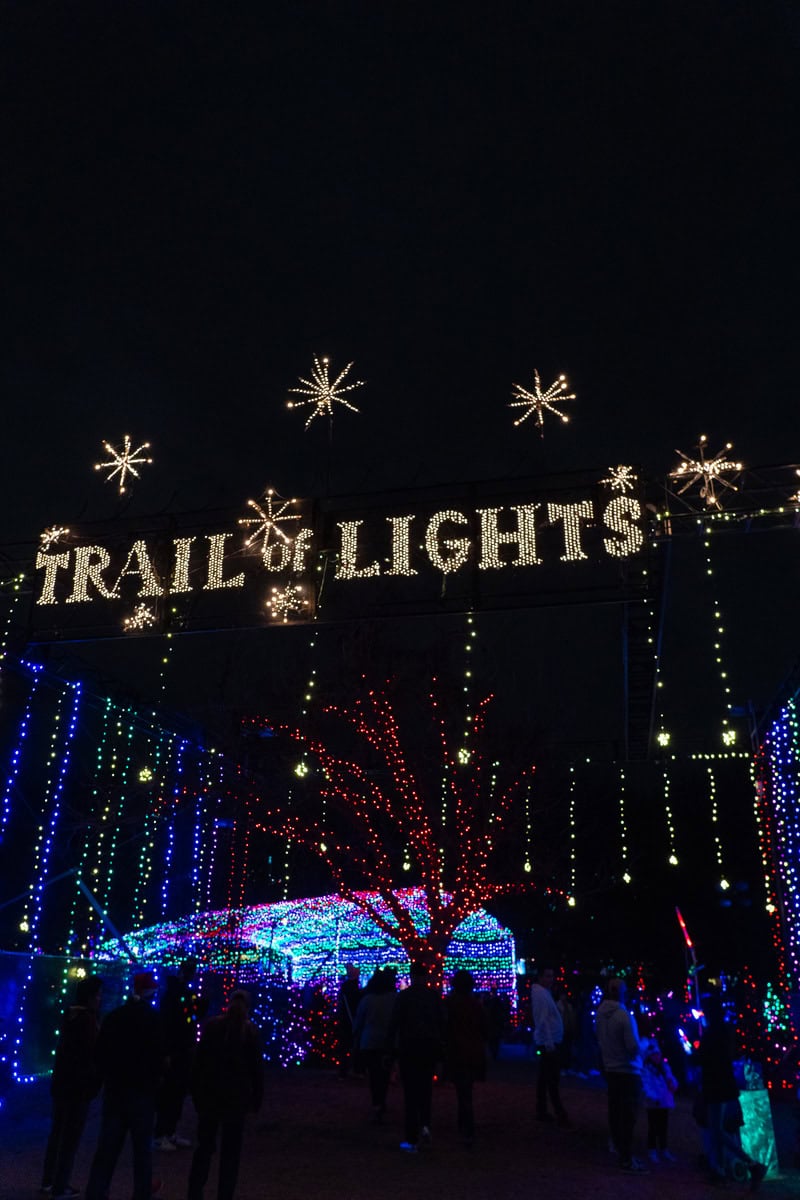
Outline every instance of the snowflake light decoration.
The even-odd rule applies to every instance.
[[[705,501],[706,507],[721,508],[719,497],[716,490],[718,486],[734,491],[738,490],[734,484],[723,478],[723,474],[739,472],[743,469],[743,463],[726,460],[725,456],[732,448],[733,443],[726,443],[725,448],[712,458],[706,458],[705,451],[708,439],[705,435],[701,435],[698,444],[698,457],[693,459],[677,450],[682,460],[674,470],[669,473],[669,478],[686,480],[678,490],[679,495],[695,484],[700,484],[699,497]]]
[[[156,624],[156,616],[152,608],[142,601],[135,608],[130,616],[126,617],[123,621],[123,628],[125,632],[137,632],[152,627]]]
[[[264,497],[264,506],[251,499],[246,502],[258,516],[239,519],[238,524],[245,526],[255,526],[255,530],[245,539],[245,545],[249,547],[260,538],[262,557],[266,555],[273,538],[281,541],[288,546],[292,540],[281,526],[283,522],[301,520],[300,513],[287,513],[288,509],[298,502],[294,499],[284,499],[273,488],[269,488]]]
[[[140,458],[141,452],[150,449],[150,444],[146,442],[135,449],[131,449],[131,437],[125,433],[123,449],[115,449],[108,441],[103,442],[104,449],[111,456],[110,461],[95,464],[95,470],[111,469],[106,478],[108,483],[119,473],[119,494],[126,492],[125,483],[126,479],[129,474],[138,479],[140,473],[136,470],[136,466],[152,464],[152,459],[145,456]]]
[[[547,390],[542,391],[539,373],[534,369],[534,386],[532,391],[517,383],[513,384],[512,400],[508,403],[510,408],[521,407],[526,409],[522,416],[514,422],[515,426],[522,424],[531,414],[536,413],[536,424],[542,436],[544,431],[544,411],[549,411],[558,417],[564,423],[568,423],[570,418],[567,414],[561,412],[556,405],[562,402],[576,399],[575,394],[565,394],[568,384],[563,373]]]
[[[364,381],[357,381],[341,386],[348,373],[354,364],[349,362],[332,383],[329,376],[329,361],[328,357],[318,358],[315,354],[311,380],[300,377],[299,383],[303,385],[289,389],[291,393],[308,397],[304,400],[287,400],[287,407],[291,408],[309,405],[313,406],[305,425],[306,430],[315,417],[327,414],[332,420],[334,403],[339,403],[354,412],[360,412],[357,407],[344,398],[345,394],[363,386]]]
[[[619,465],[618,466],[609,468],[609,475],[605,478],[600,480],[600,483],[608,486],[611,490],[618,491],[622,493],[633,492],[635,483],[639,480],[632,466]]]
[[[267,604],[274,619],[281,619],[285,624],[292,616],[302,613],[309,605],[301,587],[295,584],[289,584],[284,588],[273,587]]]
[[[69,535],[70,531],[67,527],[52,526],[44,530],[40,535],[40,551],[47,551],[62,540]]]

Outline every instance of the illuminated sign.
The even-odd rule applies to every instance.
[[[122,602],[126,629],[144,630],[155,622],[150,613],[172,600],[200,604],[211,594],[217,596],[216,613],[224,597],[239,597],[250,612],[259,611],[263,619],[285,622],[312,618],[323,586],[334,615],[342,617],[350,604],[354,613],[406,601],[428,612],[437,600],[456,607],[470,592],[472,605],[484,598],[489,607],[498,588],[524,596],[542,586],[585,586],[590,575],[638,555],[645,543],[643,505],[638,496],[616,493],[597,485],[556,489],[548,497],[540,486],[508,494],[510,485],[479,485],[428,504],[415,497],[394,508],[387,497],[370,497],[371,501],[285,502],[297,507],[287,518],[268,493],[266,510],[253,504],[260,517],[221,523],[210,530],[175,531],[176,518],[168,537],[163,529],[123,531],[117,526],[85,540],[74,530],[69,544],[62,540],[39,549],[35,562],[37,579],[33,605],[43,618],[69,625],[69,611],[92,605],[92,619]],[[257,525],[256,532],[245,538],[240,525]],[[572,580],[580,563],[586,569]]]

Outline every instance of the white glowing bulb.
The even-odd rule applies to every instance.
[[[656,736],[656,741],[660,746],[665,747],[670,744],[670,733],[664,730],[660,730]]]
[[[305,762],[301,761],[294,767],[294,772],[298,777],[302,777],[306,776],[309,772],[309,767]]]

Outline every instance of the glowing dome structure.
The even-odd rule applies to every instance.
[[[316,985],[328,993],[336,989],[345,962],[360,967],[363,979],[376,968],[393,965],[401,978],[407,971],[407,957],[399,942],[384,934],[359,905],[335,895],[316,897],[235,909],[202,912],[125,934],[125,942],[140,964],[169,967],[189,956],[196,958],[200,975],[234,976],[237,983],[250,988],[268,981],[285,985]],[[456,931],[446,958],[446,975],[463,968],[472,972],[478,990],[494,986],[513,999],[516,962],[513,934],[482,909],[465,920]],[[397,893],[419,930],[425,930],[428,918],[422,889],[410,889]],[[120,958],[120,943],[108,939],[95,954],[96,959]],[[365,894],[378,911],[391,921],[389,909],[377,894]]]

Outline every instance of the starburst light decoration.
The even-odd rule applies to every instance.
[[[291,617],[302,613],[309,605],[302,588],[295,584],[289,584],[284,588],[273,587],[267,604],[273,619],[280,619],[286,624]]]
[[[68,527],[52,526],[44,530],[40,535],[40,551],[48,551],[52,546],[57,544],[69,535],[70,531]]]
[[[674,470],[669,473],[669,478],[685,480],[682,487],[678,488],[678,494],[682,494],[695,484],[700,484],[699,495],[705,502],[706,507],[722,508],[717,491],[718,486],[734,491],[738,490],[735,485],[722,477],[726,473],[740,472],[743,468],[743,463],[730,461],[725,456],[732,448],[733,444],[728,442],[718,454],[711,458],[706,458],[705,452],[708,440],[706,436],[701,434],[698,445],[698,456],[695,460],[677,449],[682,461]]]
[[[111,456],[109,461],[95,464],[95,470],[110,470],[105,481],[110,482],[115,476],[119,475],[118,483],[120,495],[126,491],[125,483],[128,475],[139,478],[138,466],[152,464],[152,459],[146,456],[142,456],[142,452],[150,449],[150,443],[146,442],[135,449],[131,449],[131,437],[125,433],[122,449],[116,449],[108,441],[103,442],[104,449]]]
[[[617,465],[619,466],[609,468],[609,475],[605,478],[600,480],[600,483],[608,486],[611,490],[626,493],[634,491],[634,486],[638,480],[633,467],[624,465]]]
[[[155,625],[156,621],[156,617],[155,613],[151,607],[142,601],[135,608],[131,614],[123,620],[123,629],[127,632],[138,632]]]
[[[342,386],[344,380],[354,364],[349,362],[332,383],[329,376],[329,359],[325,357],[319,358],[315,355],[310,380],[300,377],[299,383],[303,385],[289,389],[291,393],[307,397],[304,399],[287,401],[287,407],[292,408],[310,405],[312,408],[305,425],[306,430],[315,417],[327,414],[332,420],[334,403],[339,403],[354,412],[360,411],[357,407],[344,398],[346,394],[364,385],[364,381],[356,381]]]
[[[245,542],[245,546],[251,546],[260,538],[262,556],[266,557],[269,547],[277,540],[288,546],[292,540],[281,526],[284,522],[301,520],[300,514],[286,511],[298,502],[294,499],[284,499],[272,487],[265,493],[263,505],[251,499],[246,502],[257,515],[253,517],[239,519],[238,524],[245,526],[256,526]]]
[[[565,394],[568,386],[566,378],[562,373],[547,390],[542,391],[539,373],[534,369],[534,386],[532,391],[517,383],[513,383],[512,399],[509,403],[510,408],[521,407],[527,409],[514,423],[516,427],[521,424],[533,414],[537,414],[535,422],[542,436],[544,432],[544,415],[545,409],[557,416],[564,423],[568,423],[570,418],[558,408],[556,404],[575,399],[575,393]]]

